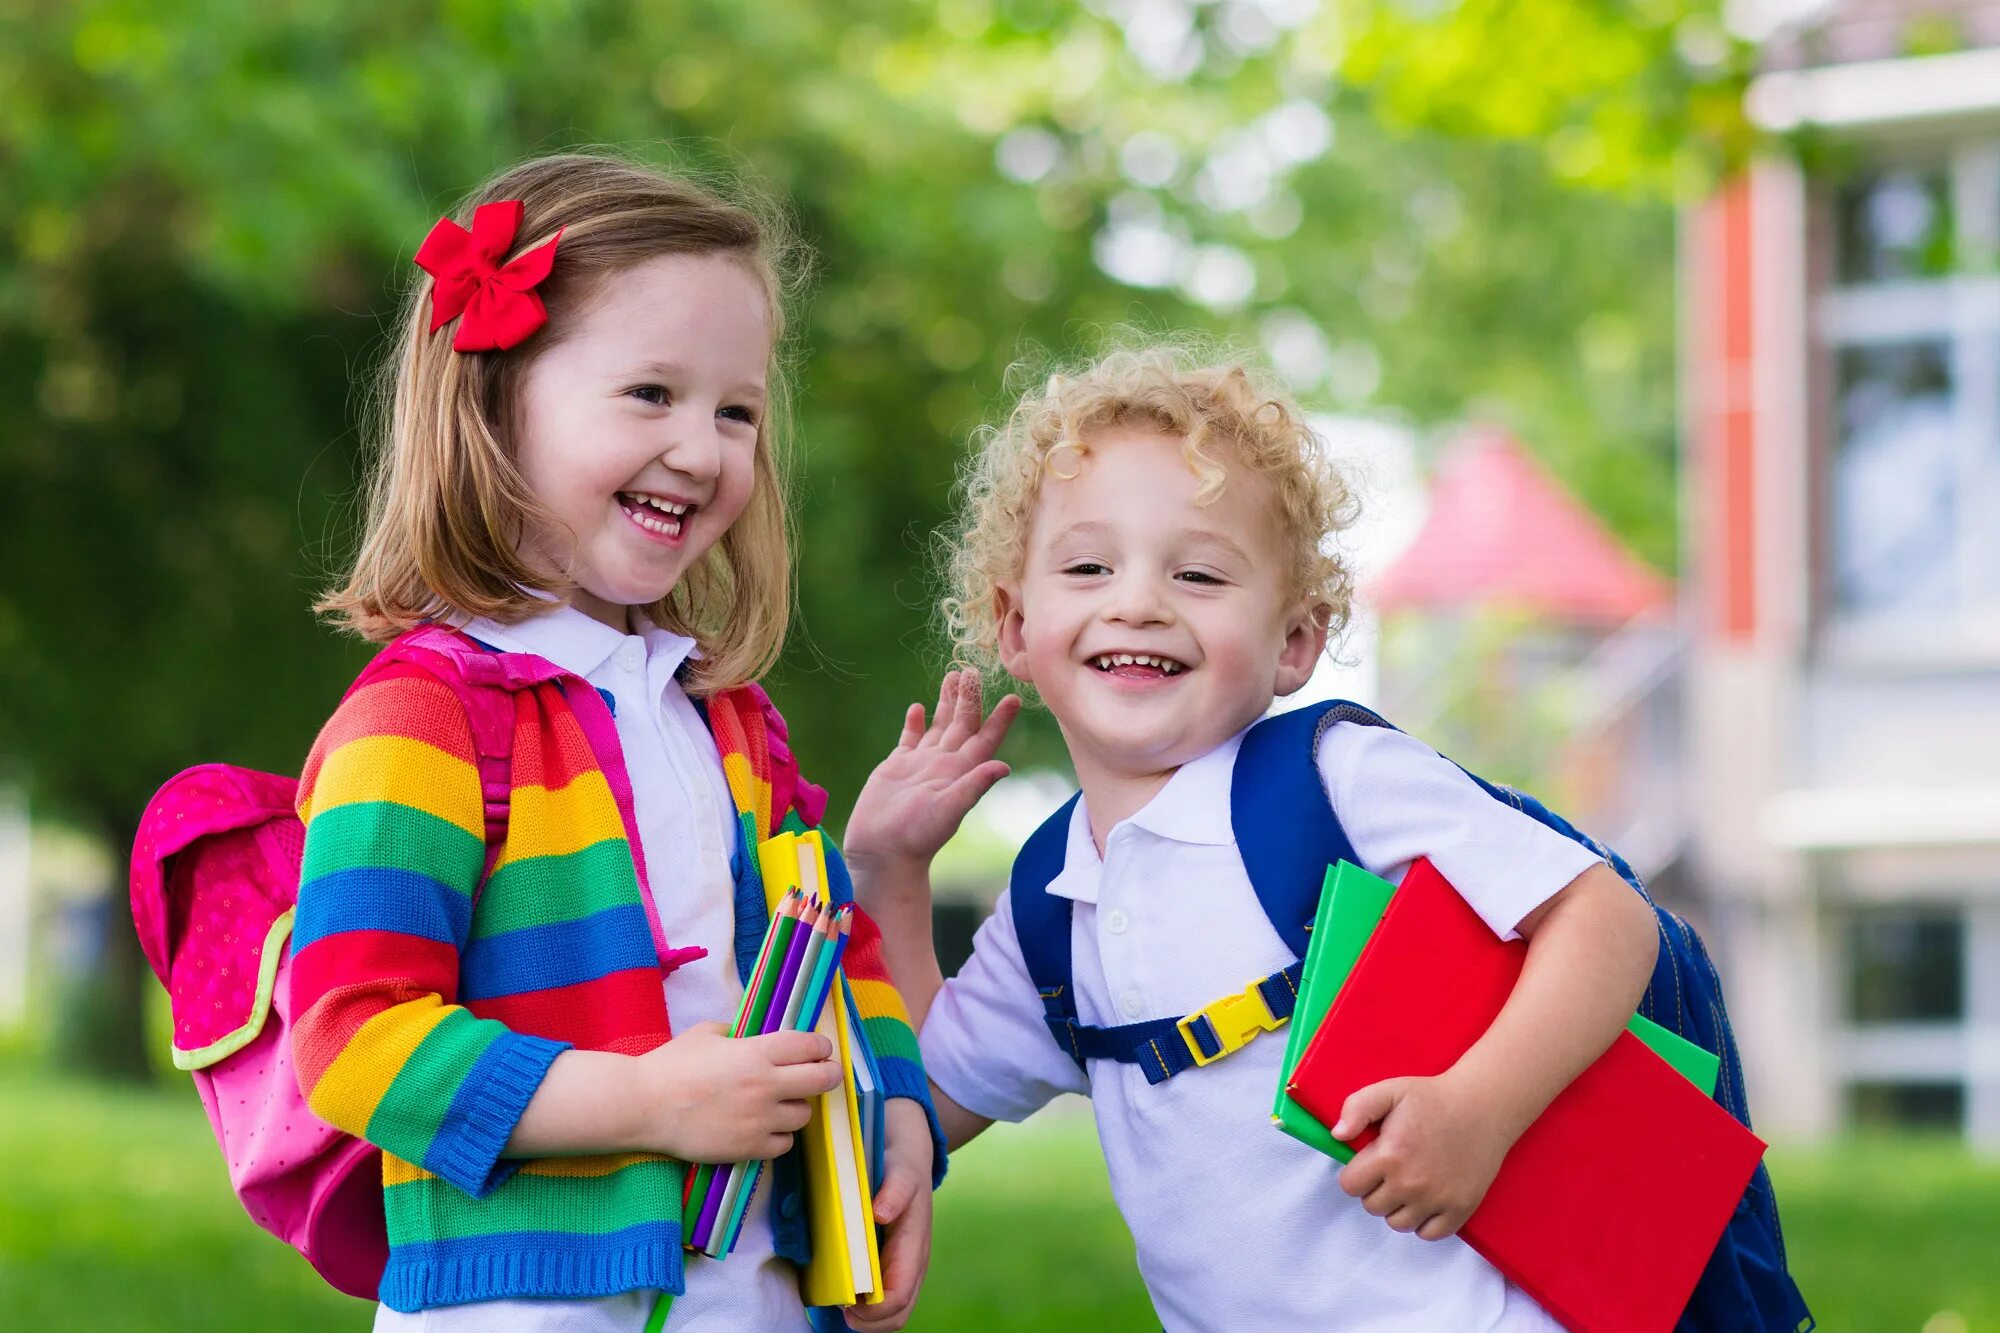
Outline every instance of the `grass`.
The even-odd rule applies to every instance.
[[[108,1089],[0,1067],[0,1295],[7,1328],[123,1330],[359,1330],[368,1327],[371,1307],[330,1292],[290,1251],[252,1226],[231,1197],[198,1104],[186,1084],[159,1090]],[[2000,1162],[1977,1161],[1954,1143],[1879,1139],[1772,1154],[1794,1269],[1825,1329],[1921,1333],[2000,1333]],[[997,1131],[958,1155],[941,1203],[931,1276],[912,1328],[1015,1331],[1083,1328],[1110,1331],[1157,1327],[1133,1268],[1131,1239],[1111,1206],[1089,1119],[1069,1114]]]

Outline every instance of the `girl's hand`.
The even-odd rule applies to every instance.
[[[1481,1108],[1492,1104],[1460,1088],[1450,1072],[1440,1076],[1392,1078],[1358,1089],[1347,1100],[1332,1131],[1335,1138],[1350,1140],[1379,1119],[1381,1132],[1342,1169],[1338,1178],[1342,1190],[1361,1201],[1367,1213],[1384,1218],[1392,1229],[1435,1241],[1454,1234],[1479,1206],[1516,1137]]]
[[[900,1097],[887,1103],[887,1142],[884,1149],[884,1178],[874,1197],[875,1218],[881,1229],[880,1249],[885,1299],[878,1304],[847,1306],[843,1313],[851,1328],[869,1333],[902,1329],[909,1316],[928,1268],[932,1229],[932,1185],[933,1147],[928,1123],[920,1104]]]
[[[847,863],[865,873],[912,866],[926,867],[980,797],[1010,769],[993,756],[1022,705],[1018,696],[1006,695],[983,721],[979,675],[970,670],[949,672],[943,680],[935,715],[927,728],[922,704],[911,704],[898,745],[872,773],[858,798],[842,844]]]
[[[713,1022],[696,1025],[632,1062],[638,1121],[637,1143],[641,1150],[663,1153],[686,1161],[723,1163],[775,1157],[787,1150],[809,1118],[809,1098],[835,1088],[842,1076],[828,1038],[814,1032],[781,1032],[739,1039],[730,1038],[723,1024]]]

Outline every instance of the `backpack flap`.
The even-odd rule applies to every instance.
[[[291,928],[303,838],[294,809],[297,785],[293,779],[212,763],[182,772],[155,795],[142,818],[131,863],[132,909],[142,948],[169,995],[173,1020],[173,1062],[183,1071],[207,1067],[242,1048],[259,1034],[269,1014],[276,975]]]

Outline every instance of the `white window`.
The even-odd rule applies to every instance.
[[[1816,302],[1816,330],[1827,352],[1828,380],[1824,546],[1830,636],[1880,648],[1882,635],[1944,653],[2000,650],[2000,138],[1892,158],[1877,158],[1840,181],[1831,193],[1834,251],[1827,285]]]

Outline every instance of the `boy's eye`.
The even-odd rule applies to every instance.
[[[1177,577],[1185,581],[1198,584],[1221,585],[1223,580],[1216,576],[1205,571],[1195,570],[1188,570],[1180,573]]]
[[[629,389],[627,394],[655,406],[664,406],[668,402],[669,396],[666,387],[656,384],[646,384]]]
[[[754,427],[757,423],[756,413],[752,409],[742,406],[729,406],[720,409],[719,414],[727,419],[741,422]]]
[[[1087,577],[1104,574],[1109,571],[1104,565],[1091,561],[1080,561],[1067,566],[1062,570],[1066,574]]]

